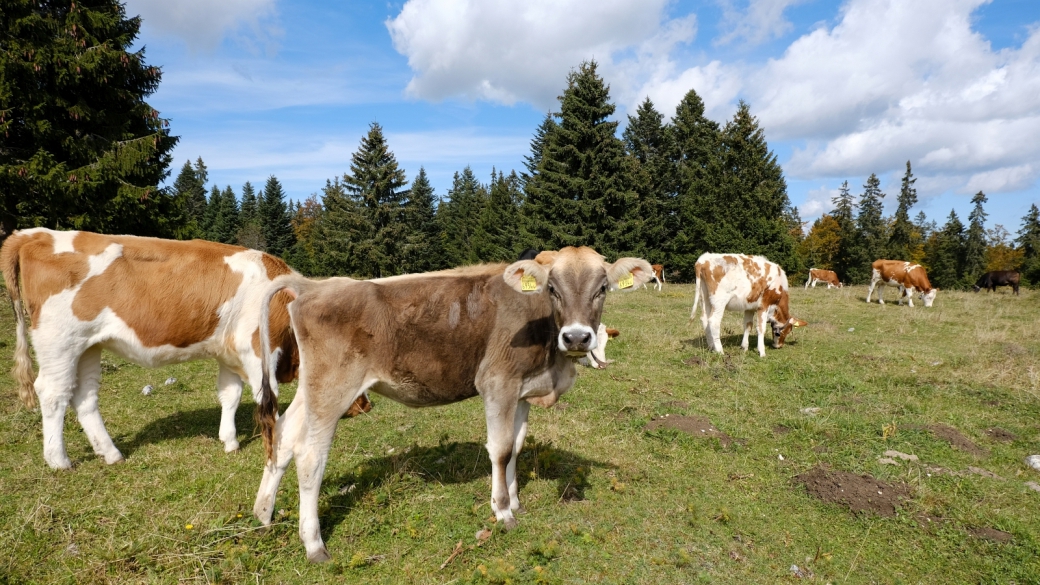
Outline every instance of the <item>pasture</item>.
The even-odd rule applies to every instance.
[[[94,455],[71,411],[65,421],[72,471],[54,472],[43,462],[40,414],[20,407],[10,372],[15,327],[6,297],[0,321],[0,583],[727,583],[817,582],[822,583],[1040,582],[1040,491],[1040,474],[1022,461],[1040,450],[1040,293],[940,293],[931,309],[863,303],[867,287],[804,290],[793,282],[791,313],[811,323],[763,358],[740,351],[740,315],[727,314],[723,326],[724,357],[707,352],[699,320],[688,322],[693,285],[609,295],[603,321],[622,332],[607,348],[608,370],[579,369],[577,385],[553,409],[532,408],[529,437],[519,465],[524,513],[516,530],[504,533],[493,524],[483,410],[478,399],[436,409],[412,410],[375,395],[372,412],[340,423],[324,478],[320,507],[323,533],[333,561],[310,566],[297,533],[298,499],[294,465],[283,480],[273,527],[264,529],[250,516],[264,461],[248,397],[237,414],[241,451],[226,455],[217,437],[216,364],[209,360],[149,371],[106,354],[101,387],[101,413],[126,462],[109,467]],[[279,402],[284,411],[295,390],[283,384]]]

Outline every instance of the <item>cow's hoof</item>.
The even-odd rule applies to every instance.
[[[73,466],[71,460],[66,456],[58,458],[46,458],[46,462],[52,469],[57,470],[70,470]]]
[[[225,442],[224,448],[226,453],[234,452],[239,450],[240,446],[238,439],[233,439]]]
[[[126,461],[120,452],[116,451],[115,453],[104,456],[105,463],[111,465],[119,463]]]
[[[508,531],[512,530],[517,527],[518,523],[514,516],[510,516],[501,520],[504,530]]]
[[[307,552],[307,558],[309,562],[316,563],[322,563],[331,560],[331,557],[324,545],[321,545],[318,549]]]

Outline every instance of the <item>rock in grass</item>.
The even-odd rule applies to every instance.
[[[164,385],[168,386],[173,384],[177,382],[177,379],[174,377],[170,377],[165,380]]]
[[[1025,458],[1025,463],[1036,470],[1040,472],[1040,455],[1032,455]]]
[[[147,396],[151,395],[151,394],[153,390],[153,386],[149,384],[144,387],[141,392],[143,395]]]

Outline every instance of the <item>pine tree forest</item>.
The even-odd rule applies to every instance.
[[[512,261],[526,248],[555,249],[569,245],[589,245],[609,259],[633,254],[666,266],[669,281],[692,281],[697,257],[707,251],[761,254],[782,265],[793,282],[812,267],[835,270],[843,282],[861,284],[869,279],[871,262],[882,257],[924,264],[936,287],[966,289],[986,270],[1021,269],[1027,282],[1040,285],[1040,211],[1033,205],[1014,234],[1002,225],[987,226],[986,194],[976,193],[966,224],[953,211],[941,225],[914,211],[918,198],[910,160],[896,195],[885,194],[875,173],[858,189],[846,181],[832,201],[833,209],[807,226],[789,200],[784,173],[750,104],[741,100],[732,118],[721,124],[706,117],[704,100],[691,88],[672,112],[663,112],[647,97],[620,127],[610,89],[594,61],[581,63],[568,74],[556,108],[534,130],[521,171],[496,169],[482,178],[469,167],[459,169],[446,193],[436,193],[424,167],[411,176],[398,162],[381,124],[372,123],[340,176],[327,179],[323,189],[302,201],[290,201],[276,176],[236,186],[211,184],[204,160],[186,161],[166,187],[158,187],[170,174],[170,153],[176,141],[164,119],[143,100],[157,89],[162,72],[144,62],[144,52],[128,53],[141,24],[114,1],[32,20],[30,2],[15,1],[6,23],[40,28],[34,40],[75,21],[80,32],[54,46],[38,47],[29,42],[0,61],[0,125],[12,147],[0,152],[0,238],[17,228],[40,226],[206,240],[240,245],[281,256],[302,273],[317,276],[347,275],[366,278],[435,270],[474,263]],[[85,113],[40,89],[65,83],[60,90],[97,101],[93,111],[112,110],[103,129]],[[109,150],[69,138],[108,131],[131,137]],[[34,115],[65,109],[60,124],[39,124]],[[61,72],[76,62],[88,73],[70,77]],[[886,201],[895,209],[891,217],[884,216]],[[87,62],[88,49],[100,56]]]

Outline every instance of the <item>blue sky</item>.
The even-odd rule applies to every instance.
[[[987,192],[988,227],[1001,223],[1014,234],[1031,203],[1040,203],[1040,6],[1035,0],[847,0],[710,0],[701,2],[657,0],[437,0],[324,2],[313,0],[127,0],[127,12],[144,18],[140,43],[149,63],[163,67],[163,85],[148,101],[167,118],[179,139],[172,176],[186,160],[203,157],[212,183],[239,191],[246,180],[260,187],[270,174],[276,175],[294,200],[318,193],[326,181],[348,172],[350,158],[372,121],[380,123],[409,180],[424,166],[440,196],[446,194],[453,173],[469,166],[486,181],[493,169],[520,170],[534,130],[547,111],[555,110],[568,71],[585,59],[597,59],[622,121],[648,95],[667,117],[685,92],[694,88],[705,101],[709,116],[724,124],[741,98],[750,103],[784,169],[791,199],[808,221],[825,212],[843,180],[858,194],[869,173],[878,173],[891,212],[907,159],[913,164],[922,211],[941,224],[953,207],[965,221],[972,193]]]

